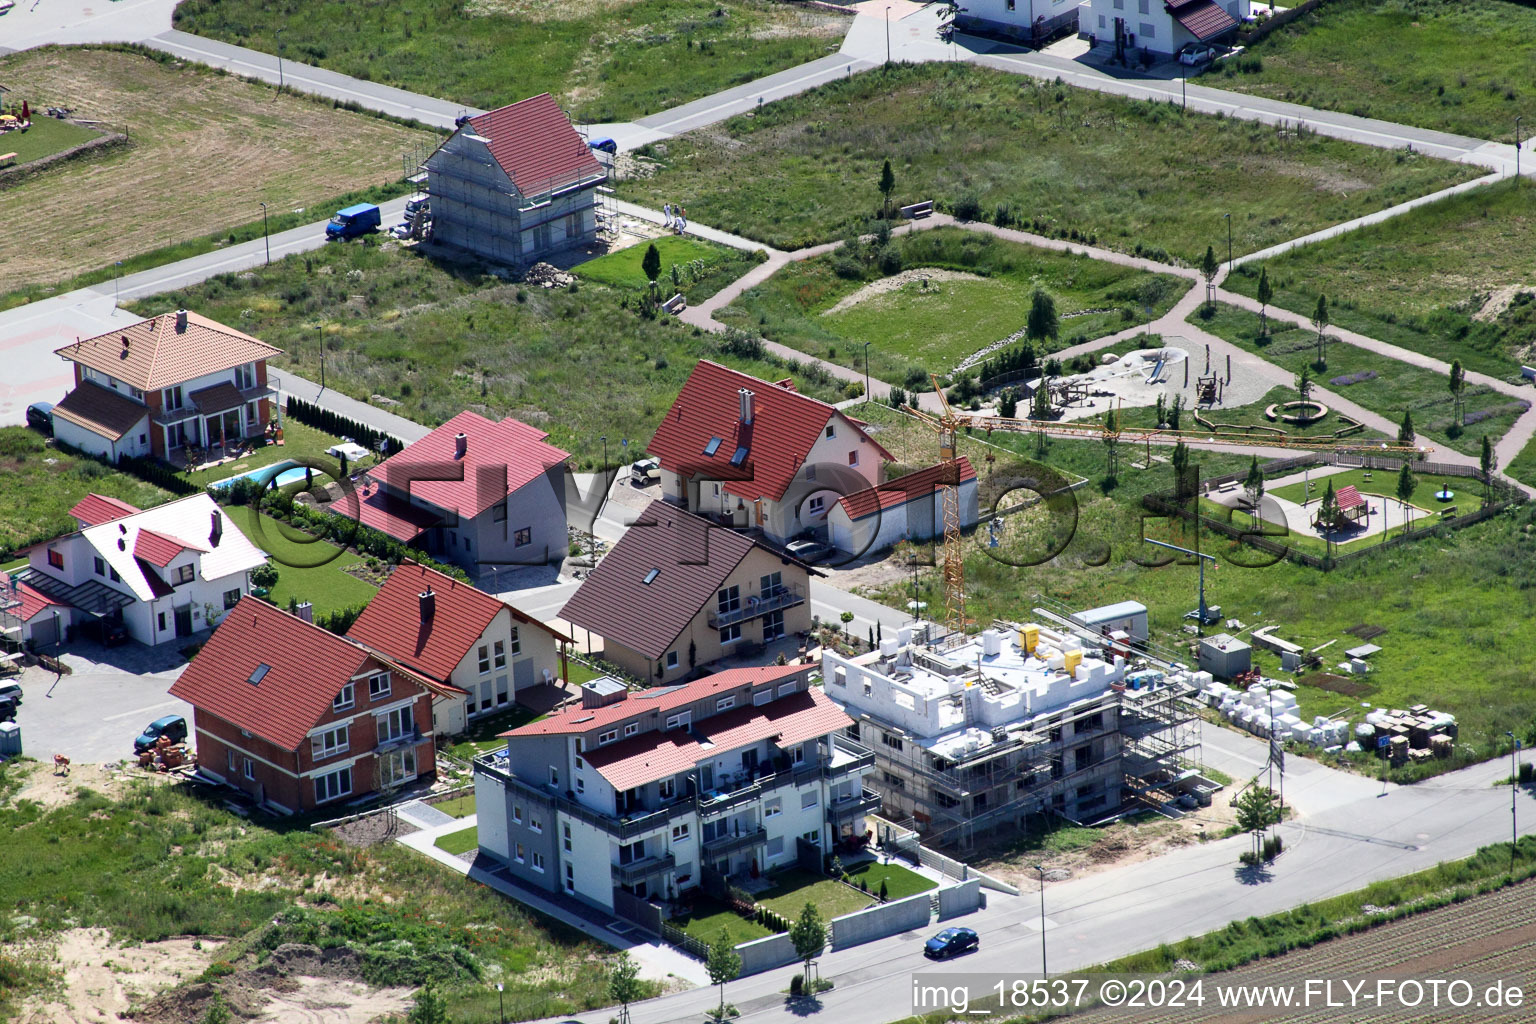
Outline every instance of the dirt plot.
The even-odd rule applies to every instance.
[[[395,180],[401,173],[401,153],[433,137],[373,117],[344,111],[196,67],[170,65],[128,52],[52,47],[0,58],[0,78],[9,87],[8,101],[73,107],[76,117],[101,122],[100,127],[128,134],[131,145],[106,156],[69,162],[2,192],[7,209],[27,211],[0,238],[0,258],[8,287],[54,281],[166,245],[261,219],[260,202],[267,202],[275,214],[317,204],[342,193]],[[332,212],[317,208],[316,220]]]
[[[17,1024],[84,1024],[88,1022],[116,1022],[135,1002],[204,971],[220,944],[219,940],[183,938],[123,947],[113,946],[107,930],[78,928],[51,937],[52,951],[30,949],[34,955],[41,953],[56,960],[63,982],[44,999],[38,999],[21,1011]]]
[[[173,781],[170,776],[126,767],[116,764],[73,764],[66,773],[45,762],[39,762],[32,766],[22,786],[14,797],[14,802],[25,800],[35,801],[45,808],[57,807],[75,799],[80,789],[94,790],[114,799],[121,797],[131,780],[148,779],[164,784]]]
[[[1157,1022],[1260,1022],[1409,1021],[1463,1020],[1489,1024],[1530,1021],[1529,994],[1536,981],[1536,922],[1536,882],[1529,882],[1267,960],[1235,971],[1206,976],[1206,1006],[1157,1011]],[[1315,1000],[1309,1011],[1236,1011],[1220,1007],[1212,993],[1215,985],[1293,986],[1300,993],[1308,979],[1364,979],[1467,979],[1479,1001],[1494,980],[1524,989],[1526,1005],[1501,1007],[1475,1004],[1461,1011],[1449,1010],[1443,1000],[1437,1010],[1427,1001],[1416,1007],[1405,1007],[1395,1000],[1353,1011],[1322,1007]],[[1071,1016],[1098,1024],[1142,1024],[1151,1018],[1144,1007],[1097,1010]]]

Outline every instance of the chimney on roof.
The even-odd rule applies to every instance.
[[[754,392],[742,387],[738,392],[740,403],[740,421],[743,426],[752,426],[754,410]]]
[[[435,594],[429,585],[426,590],[417,595],[419,599],[420,621],[423,626],[429,624],[435,615]]]
[[[178,309],[175,314],[176,318],[176,329],[177,333],[185,333],[188,323],[188,312],[184,309]]]
[[[295,609],[295,613],[298,618],[308,623],[314,623],[314,617],[313,606],[311,602],[306,601],[298,604]]]
[[[222,518],[218,508],[210,511],[211,523],[209,539],[212,547],[217,548],[221,540],[223,531],[222,524]]]
[[[455,435],[455,449],[454,458],[459,461],[465,457],[467,450],[467,436],[464,432],[460,432]]]

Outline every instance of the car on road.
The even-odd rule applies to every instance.
[[[979,948],[979,936],[973,929],[962,927],[951,927],[941,931],[925,942],[924,955],[931,959],[946,959],[953,956],[975,951]]]
[[[185,718],[178,715],[169,715],[151,722],[134,741],[134,753],[142,753],[153,748],[162,736],[168,737],[173,744],[185,741],[187,734],[187,724]]]
[[[790,542],[785,549],[788,554],[807,565],[830,557],[833,553],[833,549],[825,543],[814,539],[807,538]]]
[[[37,402],[28,406],[25,412],[25,418],[27,426],[37,430],[48,436],[53,436],[53,403],[47,402]]]
[[[22,687],[18,684],[12,683],[10,684],[0,685],[0,699],[9,699],[13,700],[15,704],[20,705],[23,700],[23,694]]]
[[[430,197],[424,194],[419,193],[410,197],[407,201],[404,210],[404,217],[408,221],[415,215],[417,211],[425,209],[429,212],[429,207]]]
[[[661,474],[659,458],[654,457],[637,461],[631,465],[631,483],[643,487],[659,482]]]
[[[1216,55],[1216,50],[1212,46],[1197,42],[1191,42],[1186,44],[1178,51],[1178,60],[1180,64],[1188,66],[1198,66],[1212,61]]]

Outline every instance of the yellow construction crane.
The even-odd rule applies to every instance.
[[[966,628],[962,525],[959,501],[960,474],[957,443],[958,431],[965,421],[950,407],[936,375],[930,375],[939,398],[942,411],[938,418],[908,407],[916,416],[934,428],[939,434],[940,473],[939,480],[944,531],[942,566],[946,626],[953,632],[964,634]]]

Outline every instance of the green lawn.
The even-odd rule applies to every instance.
[[[0,136],[0,154],[16,152],[16,164],[24,164],[70,148],[98,137],[101,133],[81,126],[46,116],[40,111],[34,111],[32,127],[24,132],[8,132]]]
[[[1521,452],[1503,468],[1504,472],[1511,477],[1530,486],[1536,486],[1536,438],[1525,445]]]
[[[939,207],[1066,238],[1193,263],[1213,244],[1224,252],[1229,212],[1236,253],[1253,251],[1469,178],[1479,171],[1403,151],[1392,152],[1251,123],[1183,113],[1173,106],[1122,99],[963,64],[937,63],[868,71],[774,103],[748,115],[643,148],[638,156],[656,163],[655,173],[622,183],[624,196],[655,206],[667,200],[683,202],[693,219],[787,249],[846,236],[876,216],[882,201],[877,185],[886,158],[895,175],[894,205],[934,199]]]
[[[434,846],[454,855],[460,855],[478,849],[478,838],[477,825],[438,837],[434,842]]]
[[[285,415],[282,419],[284,436],[282,445],[268,444],[235,461],[192,472],[182,472],[182,477],[193,484],[204,486],[226,480],[278,462],[300,458],[312,459],[339,472],[339,464],[335,458],[326,454],[326,450],[340,442],[340,438],[303,424]],[[317,469],[315,476],[318,483],[327,483],[331,480]]]
[[[345,551],[324,540],[313,537],[262,513],[255,513],[249,506],[233,505],[224,509],[255,546],[269,553],[279,573],[278,581],[269,598],[280,607],[287,608],[290,598],[312,602],[316,615],[365,606],[378,591],[375,587],[342,571],[347,566],[363,561],[362,557]]]
[[[43,435],[24,427],[0,427],[0,559],[7,559],[18,548],[74,531],[78,526],[67,511],[91,492],[117,498],[140,508],[149,508],[170,499],[171,495],[164,490],[91,459],[75,456],[45,445]]]
[[[1447,361],[1459,358],[1467,368],[1503,378],[1517,375],[1524,352],[1536,343],[1536,248],[1529,242],[1536,227],[1536,196],[1529,181],[1504,181],[1427,205],[1386,221],[1281,255],[1266,263],[1276,305],[1310,317],[1320,293],[1327,294],[1335,325]],[[1256,292],[1260,267],[1243,264],[1227,280],[1226,288],[1251,296]],[[1511,303],[1501,315],[1486,319],[1475,319],[1490,295],[1501,288],[1512,291]]]
[[[477,755],[492,750],[505,748],[507,740],[497,738],[501,733],[544,718],[521,706],[515,706],[508,710],[470,721],[467,733],[446,749],[446,753],[461,760],[468,761]]]
[[[175,10],[175,28],[277,54],[280,31],[285,56],[351,75],[487,109],[545,92],[553,92],[576,121],[605,122],[635,119],[817,58],[837,49],[851,21],[845,17],[757,0],[585,0],[557,5],[539,0],[423,0],[409,7],[381,3],[360,5],[331,0],[192,0]]]
[[[1206,78],[1202,84],[1479,138],[1513,141],[1515,115],[1532,113],[1536,94],[1530,58],[1531,38],[1536,35],[1536,10],[1503,0],[1335,0],[1271,34],[1238,59],[1219,64],[1220,73]]]
[[[876,861],[867,861],[846,872],[855,886],[861,883],[872,893],[878,893],[883,883],[886,887],[888,900],[895,900],[929,891],[938,887],[937,883],[909,869],[894,863],[882,864]]]
[[[1061,318],[1059,339],[1043,339],[1048,350],[1083,342],[1163,314],[1187,289],[1186,283],[1172,276],[1147,273],[1091,259],[1013,243],[961,229],[938,229],[893,237],[888,247],[859,243],[818,258],[792,263],[718,313],[721,321],[858,370],[864,370],[864,341],[870,342],[869,369],[875,378],[928,390],[927,372],[946,375],[966,358],[1024,328],[1036,287],[1051,293]],[[908,281],[893,291],[869,292],[846,309],[830,312],[841,302],[899,272],[926,270],[936,279]]]
[[[594,669],[572,658],[567,661],[567,683],[572,686],[578,686],[604,675],[601,671]]]
[[[320,381],[319,325],[323,326],[327,385],[365,402],[378,393],[400,402],[392,411],[423,424],[438,424],[469,407],[494,418],[510,415],[549,431],[553,443],[574,453],[574,470],[596,468],[603,458],[602,434],[610,438],[610,458],[620,438],[646,442],[698,359],[709,358],[771,381],[793,375],[800,390],[825,399],[837,396],[832,378],[819,368],[797,368],[769,355],[754,340],[708,335],[667,317],[650,319],[631,306],[632,293],[591,283],[550,290],[504,282],[480,268],[436,263],[416,250],[383,247],[377,242],[332,246],[132,304],[142,316],[186,307],[242,329],[286,350],[276,366]],[[722,259],[689,288],[715,289],[753,264],[750,254]],[[601,401],[571,401],[573,395],[601,396]]]
[[[719,942],[722,930],[730,943],[734,945],[775,934],[769,928],[743,917],[724,905],[700,893],[695,899],[691,913],[673,919],[671,923],[693,937],[708,944]]]
[[[771,909],[791,921],[797,920],[807,902],[815,906],[823,921],[865,908],[873,902],[871,897],[836,880],[798,870],[787,870],[771,876],[775,886],[755,896],[758,903]]]
[[[429,805],[435,809],[456,818],[462,818],[476,813],[475,793],[471,792],[464,795]]]
[[[1411,412],[1415,431],[1425,444],[1473,455],[1480,453],[1482,437],[1489,436],[1495,443],[1525,410],[1520,401],[1485,385],[1468,384],[1463,391],[1464,425],[1453,426],[1453,399],[1448,389],[1447,376],[1341,342],[1328,345],[1326,370],[1312,370],[1314,383],[1387,418],[1392,423],[1400,423],[1406,410]],[[1272,321],[1268,338],[1261,337],[1258,314],[1220,303],[1214,316],[1197,320],[1202,327],[1296,374],[1316,361],[1316,333],[1311,329]],[[1372,372],[1376,376],[1347,383],[1340,382]]]
[[[1434,497],[1442,488],[1449,488],[1456,496],[1453,502],[1465,511],[1468,504],[1475,508],[1479,502],[1482,489],[1478,482],[1470,478],[1415,474],[1415,488],[1408,503],[1424,509],[1434,511],[1445,506]],[[1396,491],[1398,475],[1392,472],[1360,470],[1356,469],[1315,478],[1310,498],[1314,503],[1321,500],[1329,481],[1336,490],[1346,486],[1355,486],[1362,494],[1370,493],[1389,497],[1395,510],[1397,500]],[[1299,482],[1266,492],[1299,504],[1304,501],[1304,484]]]
[[[734,251],[722,245],[698,239],[666,234],[649,242],[643,241],[575,266],[574,271],[581,279],[620,288],[640,289],[645,287],[648,280],[642,269],[642,261],[649,247],[654,244],[660,258],[662,286],[672,285],[672,269],[676,264],[680,276],[674,287],[686,284],[685,267],[698,260],[706,270],[726,257],[734,255]]]

